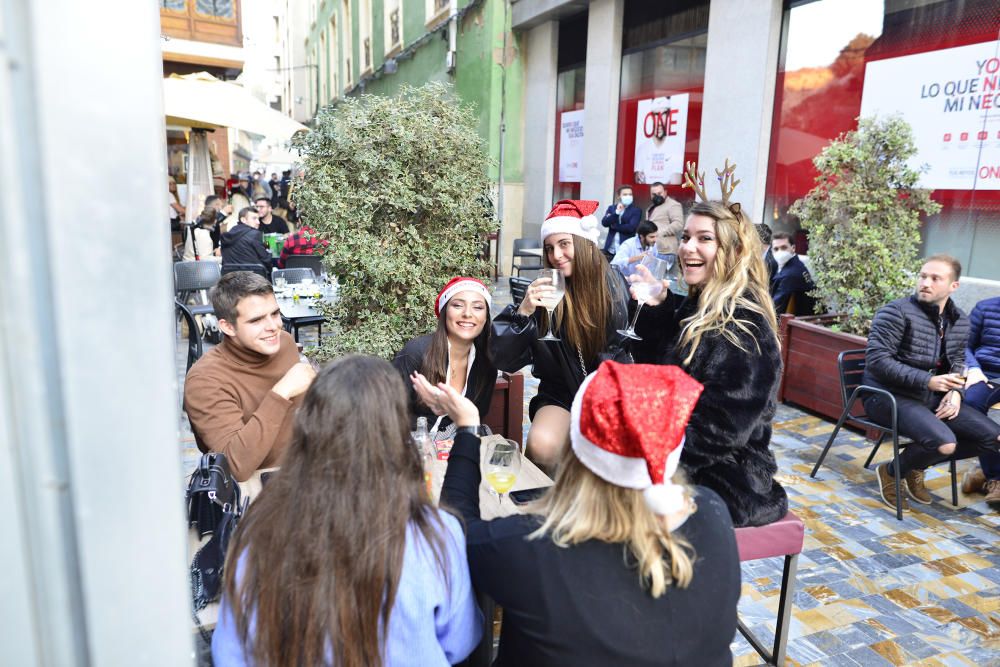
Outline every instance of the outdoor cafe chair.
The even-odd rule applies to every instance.
[[[269,280],[271,279],[265,268],[262,264],[242,263],[233,263],[229,264],[223,264],[221,268],[221,274],[224,275],[235,272],[242,271],[247,271],[256,273]]]
[[[838,356],[838,365],[843,405],[843,410],[836,425],[809,476],[814,478],[841,428],[847,423],[864,428],[879,431],[879,436],[863,467],[868,469],[874,457],[887,435],[891,435],[893,447],[893,464],[897,489],[902,490],[898,461],[900,448],[913,443],[899,441],[897,404],[894,396],[886,390],[861,384],[865,366],[865,349],[854,349],[842,351]],[[855,411],[855,405],[864,394],[885,396],[890,403],[891,411],[891,424],[887,427],[872,420],[864,413],[862,404],[861,412]],[[950,458],[952,504],[958,507],[956,459]],[[898,520],[902,520],[902,493],[897,493],[896,514]]]
[[[511,276],[509,279],[509,285],[512,302],[516,308],[525,297],[528,286],[531,284],[532,280],[525,278]]]
[[[536,271],[542,268],[542,260],[540,255],[524,252],[525,250],[534,249],[541,249],[541,244],[539,240],[534,238],[519,238],[514,240],[513,245],[513,252],[512,267],[519,277],[522,271]]]
[[[299,268],[272,269],[272,282],[279,278],[284,278],[288,284],[295,284],[302,283],[304,279],[315,279],[316,277],[312,270],[308,268],[303,267]]]
[[[175,299],[175,309],[178,314],[178,318],[184,322],[188,330],[187,341],[187,353],[186,372],[199,359],[203,352],[203,346],[197,323],[190,309],[179,300]]]
[[[285,269],[302,268],[308,268],[312,270],[317,280],[323,273],[322,262],[322,256],[314,254],[302,254],[300,255],[289,255],[285,261]]]
[[[215,261],[206,260],[202,261],[184,261],[173,263],[175,290],[175,295],[182,303],[187,301],[188,296],[193,292],[210,289],[217,283],[221,275],[219,263]],[[200,315],[213,312],[212,304],[193,304],[188,307],[193,315]]]

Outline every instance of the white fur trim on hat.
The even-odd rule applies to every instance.
[[[472,291],[482,295],[485,299],[488,308],[491,308],[491,296],[487,288],[482,284],[477,281],[471,280],[461,280],[448,288],[439,295],[436,309],[440,312],[451,298],[456,294],[463,291]]]
[[[547,219],[542,223],[541,232],[541,240],[544,245],[544,240],[552,234],[565,233],[577,235],[597,244],[599,235],[599,223],[595,216],[589,215],[579,218],[568,216],[558,216]]]
[[[665,480],[664,484],[653,485],[643,489],[643,496],[646,503],[654,513],[663,516],[668,516],[676,513],[685,508],[686,502],[684,489],[681,485],[675,484],[669,480]]]

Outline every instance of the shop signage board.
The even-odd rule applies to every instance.
[[[558,181],[564,183],[582,181],[583,142],[584,136],[584,110],[580,110],[563,112],[560,117],[559,172]]]
[[[657,182],[680,184],[683,167],[688,113],[689,94],[684,94],[640,100],[637,106],[636,136],[634,169],[636,183],[650,183]]]
[[[900,114],[913,128],[918,153],[910,162],[914,168],[927,167],[918,184],[924,188],[964,190],[1000,190],[1000,61],[997,41],[992,41],[871,62],[866,67],[861,108],[861,116]]]

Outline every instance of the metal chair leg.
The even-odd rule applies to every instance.
[[[847,406],[841,415],[835,427],[821,453],[810,475],[810,477],[814,478],[841,428],[849,415],[850,406]]]
[[[778,614],[773,652],[773,664],[780,666],[784,665],[787,642],[793,603],[798,554],[785,556],[779,601]]]
[[[957,469],[956,462],[953,458],[950,462],[951,486],[953,506],[958,507],[959,505],[958,498],[957,475]]]
[[[885,439],[886,433],[882,431],[879,437],[864,464],[864,469],[870,469],[870,465],[879,448]]]
[[[893,459],[894,475],[896,487],[896,510],[897,520],[902,521],[902,497],[904,492],[901,483],[899,456],[898,432],[893,430]]]

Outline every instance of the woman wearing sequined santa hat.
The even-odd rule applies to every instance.
[[[552,469],[569,442],[569,416],[573,397],[586,375],[595,370],[604,359],[631,362],[626,339],[616,331],[627,326],[629,296],[621,275],[610,267],[597,244],[599,224],[594,214],[600,204],[596,201],[563,200],[557,202],[541,227],[544,267],[558,270],[565,278],[565,295],[554,311],[554,329],[560,341],[538,340],[550,328],[544,300],[553,289],[550,279],[541,277],[528,286],[525,297],[518,306],[509,306],[494,319],[493,359],[501,370],[513,372],[533,363],[533,374],[540,380],[538,393],[529,406],[531,425],[528,436],[528,456],[544,467]]]
[[[480,514],[480,440],[475,434],[478,414],[471,403],[443,384],[436,388],[459,428],[442,489],[441,502],[461,513],[467,529],[467,547],[473,587],[497,600],[505,608],[497,665],[732,665],[729,644],[736,630],[736,607],[740,593],[740,572],[733,528],[724,502],[712,490],[689,486],[677,470],[686,426],[703,386],[676,366],[603,364],[584,381],[572,404],[571,446],[564,452],[554,485],[519,514],[484,522]],[[428,394],[436,389],[424,383],[417,391]]]
[[[481,418],[488,413],[498,371],[489,356],[491,295],[485,284],[475,278],[455,277],[444,286],[435,300],[434,311],[438,323],[435,332],[411,339],[395,357],[392,363],[402,376],[410,394],[411,415],[414,427],[418,417],[427,417],[432,432],[446,428],[452,422],[434,401],[424,403],[412,390],[413,374],[421,374],[432,383],[445,382],[470,399],[479,408]]]

